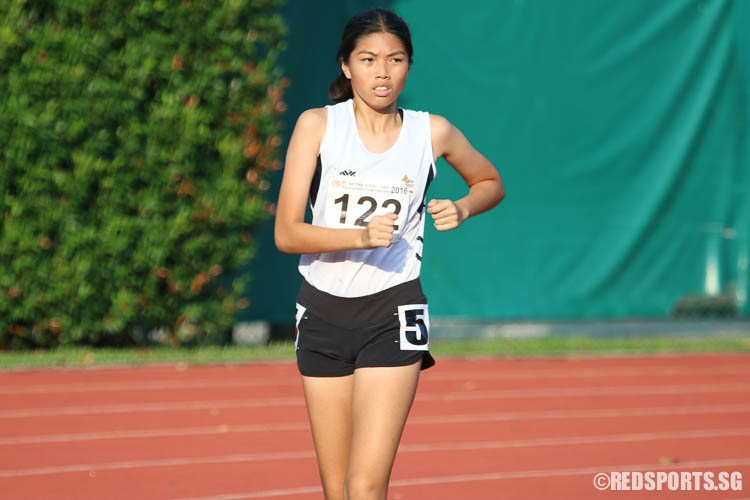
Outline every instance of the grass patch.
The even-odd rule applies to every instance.
[[[15,351],[0,352],[0,368],[41,367],[61,366],[76,367],[103,365],[141,365],[161,363],[211,364],[254,362],[270,360],[294,359],[294,342],[281,342],[262,346],[211,346],[195,348],[172,348],[168,347],[146,348],[113,348],[67,347],[51,350]]]
[[[468,357],[475,356],[521,357],[554,356],[575,356],[672,353],[708,353],[723,352],[750,353],[750,339],[733,337],[626,337],[606,338],[549,336],[537,338],[509,339],[432,340],[431,351],[438,359],[442,356]],[[12,352],[0,352],[0,368],[24,368],[61,366],[76,367],[107,365],[141,365],[158,363],[212,364],[237,363],[295,359],[293,342],[280,342],[265,346],[243,346],[184,348],[96,348],[84,347]]]

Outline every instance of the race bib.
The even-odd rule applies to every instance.
[[[410,199],[413,189],[404,181],[388,182],[380,179],[376,180],[369,179],[357,180],[356,178],[339,175],[332,179],[328,191],[325,209],[325,219],[327,227],[354,229],[366,227],[373,216],[382,215],[389,212],[395,213],[398,217],[394,225],[394,236],[400,235],[407,218]]]
[[[410,304],[398,306],[398,314],[400,326],[400,350],[428,350],[429,346],[429,325],[428,304]]]

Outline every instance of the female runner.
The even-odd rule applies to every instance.
[[[428,350],[429,328],[428,306],[419,281],[425,215],[429,212],[438,231],[455,229],[472,216],[485,212],[498,204],[505,196],[501,178],[493,165],[469,143],[462,133],[443,117],[396,107],[412,63],[412,45],[408,26],[398,15],[386,9],[374,9],[352,17],[345,27],[337,57],[342,70],[328,91],[334,104],[305,111],[299,117],[289,143],[275,222],[275,241],[280,252],[302,254],[299,269],[304,278],[297,301],[297,356],[325,499],[330,500],[385,500],[397,448],[416,390],[419,372],[435,364]],[[470,191],[459,200],[434,199],[425,204],[427,186],[436,174],[435,161],[442,156],[463,178]],[[313,213],[312,224],[303,220],[308,199]]]

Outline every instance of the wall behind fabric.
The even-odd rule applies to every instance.
[[[443,115],[459,128],[475,146],[497,166],[506,184],[507,198],[497,209],[470,220],[455,232],[437,232],[427,223],[422,278],[433,316],[479,319],[665,317],[683,295],[732,295],[747,315],[748,255],[750,248],[750,150],[747,125],[750,39],[739,27],[750,25],[748,2],[725,0],[683,0],[604,3],[591,0],[514,0],[486,3],[481,8],[461,9],[447,0],[401,0],[383,6],[395,9],[411,26],[416,59],[399,106]],[[291,36],[284,64],[293,84],[289,89],[288,135],[302,110],[327,104],[327,87],[338,71],[334,58],[343,26],[349,16],[375,3],[348,1],[324,12],[309,2],[290,2],[287,13]],[[290,323],[300,279],[296,266],[299,257],[279,255],[273,247],[272,221],[261,234],[261,252],[252,267],[255,276],[250,317]],[[427,198],[460,198],[467,190],[461,179],[443,159]]]

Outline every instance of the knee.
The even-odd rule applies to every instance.
[[[385,500],[387,489],[387,479],[384,480],[373,476],[371,473],[363,472],[365,473],[350,473],[346,479],[345,485],[347,496],[347,500]]]
[[[324,496],[325,500],[347,500],[346,494],[343,487],[342,483],[337,483],[327,482],[323,481],[322,483]]]

